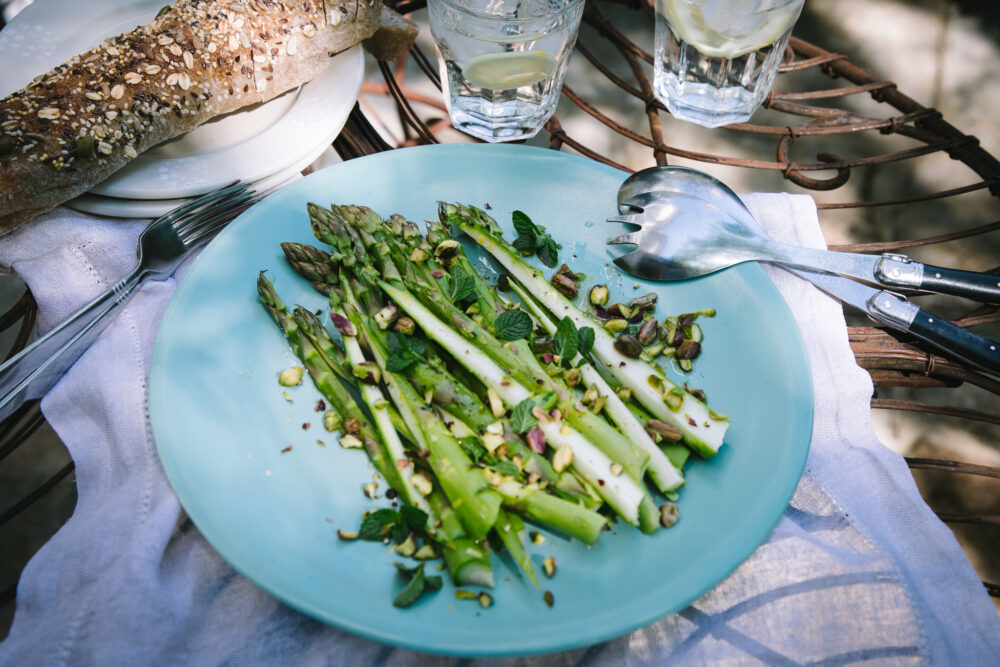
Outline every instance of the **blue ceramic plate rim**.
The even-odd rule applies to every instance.
[[[758,265],[747,264],[684,284],[648,284],[617,273],[605,248],[591,249],[580,243],[612,235],[603,220],[613,214],[621,172],[568,153],[524,146],[459,144],[407,148],[360,158],[322,170],[289,185],[237,219],[210,244],[185,274],[163,316],[151,360],[149,405],[154,437],[167,477],[188,515],[213,547],[239,572],[291,607],[328,624],[385,643],[438,654],[488,656],[540,654],[595,644],[641,628],[690,604],[728,576],[766,539],[789,503],[806,462],[812,430],[812,379],[802,337],[784,300]],[[689,465],[687,487],[681,491],[682,520],[673,528],[650,537],[619,525],[590,551],[550,533],[545,546],[530,549],[537,568],[545,554],[558,555],[559,574],[542,585],[555,593],[556,605],[550,609],[503,555],[493,556],[499,579],[493,608],[486,611],[455,600],[452,585],[406,611],[393,608],[390,600],[403,583],[391,581],[393,556],[379,544],[338,542],[334,530],[356,528],[360,511],[376,506],[360,496],[373,471],[360,453],[341,450],[319,427],[315,390],[305,385],[284,398],[276,374],[296,361],[256,299],[253,278],[265,268],[287,301],[320,309],[324,301],[282,263],[279,241],[312,242],[304,209],[307,201],[365,204],[386,215],[397,211],[417,221],[434,217],[437,198],[488,206],[507,231],[513,207],[529,213],[562,243],[561,260],[590,269],[590,281],[613,281],[621,300],[650,289],[661,295],[660,317],[687,310],[664,310],[664,301],[693,309],[733,301],[714,318],[705,320],[706,348],[689,380],[708,390],[710,405],[733,416],[733,426],[718,457]],[[587,221],[581,235],[561,227],[561,216]],[[767,386],[765,392],[752,391],[755,381]]]

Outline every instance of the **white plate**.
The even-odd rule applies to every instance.
[[[174,200],[201,194],[238,179],[252,182],[310,164],[339,133],[358,96],[364,74],[364,54],[359,44],[331,59],[330,66],[316,79],[271,101],[209,121],[192,132],[151,149],[104,182],[93,188],[90,193],[106,198],[144,200]],[[150,21],[164,4],[164,0],[90,0],[86,4],[75,0],[37,0],[16,16],[0,35],[0,98],[25,86],[33,78],[109,37]],[[121,208],[113,205],[93,211],[93,197],[80,200],[80,209],[116,216]]]

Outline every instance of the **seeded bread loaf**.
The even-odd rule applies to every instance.
[[[327,65],[330,57],[373,35],[380,25],[381,0],[180,0],[162,11],[151,23],[110,39],[34,80],[29,86],[0,100],[0,235],[25,221],[90,189],[147,149],[190,130],[213,117],[272,98],[314,78]]]

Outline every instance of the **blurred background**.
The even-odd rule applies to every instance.
[[[953,126],[977,138],[988,153],[1000,156],[1000,128],[995,115],[1000,106],[1000,84],[996,78],[1000,57],[1000,3],[977,0],[808,0],[793,35],[826,49],[847,54],[852,62],[881,79],[894,81],[902,92],[926,107],[938,109]],[[917,220],[892,207],[822,211],[821,220],[830,245],[929,235],[943,227],[960,229],[1000,219],[998,200],[981,192],[926,203]],[[907,456],[940,458],[1000,467],[1000,426],[993,423],[955,420],[900,411],[874,410],[873,419],[877,435],[886,446]],[[50,489],[31,507],[0,526],[0,616],[0,639],[7,635],[14,608],[11,586],[28,560],[73,512],[76,498],[72,473]],[[831,192],[809,192],[820,202],[879,199],[967,185],[976,175],[939,154],[901,168],[858,170],[846,185]],[[47,425],[42,425],[29,442],[2,460],[0,467],[0,515],[70,462],[66,449]],[[999,486],[989,478],[913,471],[922,493],[934,508],[998,514]],[[724,155],[773,158],[773,140],[722,130],[710,131],[664,117],[664,141],[683,145],[684,149]],[[568,134],[588,140],[588,145],[631,169],[652,165],[650,150],[624,140],[615,143],[607,132],[589,131],[593,120],[569,104],[561,106],[557,116]],[[968,242],[953,242],[911,253],[921,261],[989,270],[1000,264],[996,233]],[[950,525],[982,578],[1000,582],[1000,525]],[[768,191],[807,192],[772,172],[706,164],[671,158],[670,162],[709,171],[739,192]],[[375,127],[394,144],[402,137],[392,102],[379,93],[385,86],[374,60],[367,62],[368,81],[359,101]],[[640,13],[600,1],[599,8],[643,48],[652,51],[652,28]],[[940,390],[940,400],[1000,416],[996,396],[967,385],[959,389]],[[601,94],[622,95],[596,89],[592,73],[580,57],[572,63],[566,84],[600,106]],[[604,99],[616,121],[641,133],[649,132],[644,109],[609,108],[616,99]],[[0,277],[0,313],[6,310],[24,291],[17,276]],[[949,318],[969,310],[968,305],[945,299],[925,301],[920,304]],[[873,147],[841,140],[837,147],[842,156],[872,154]],[[423,10],[412,16],[423,28],[418,42],[427,54],[434,53]],[[7,21],[31,0],[0,0]],[[777,87],[809,88],[807,83],[792,80],[798,73],[779,76]],[[908,399],[912,389],[881,389],[879,396]],[[894,137],[886,136],[878,152],[892,150]],[[313,167],[339,161],[331,151]],[[864,106],[863,96],[850,96],[844,104]],[[428,84],[425,95],[439,99],[439,92]],[[835,86],[827,79],[815,88]],[[447,140],[466,140],[457,132]],[[857,142],[872,142],[870,132]],[[408,78],[419,91],[418,77]],[[545,146],[546,136],[532,142]],[[1000,332],[981,332],[1000,339]],[[9,347],[11,333],[0,348]]]

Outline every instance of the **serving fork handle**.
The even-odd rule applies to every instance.
[[[140,264],[138,264],[127,276],[0,366],[0,419],[5,419],[25,401],[40,398],[48,392],[90,346],[114,318],[110,316],[118,307],[128,302],[141,282]]]

